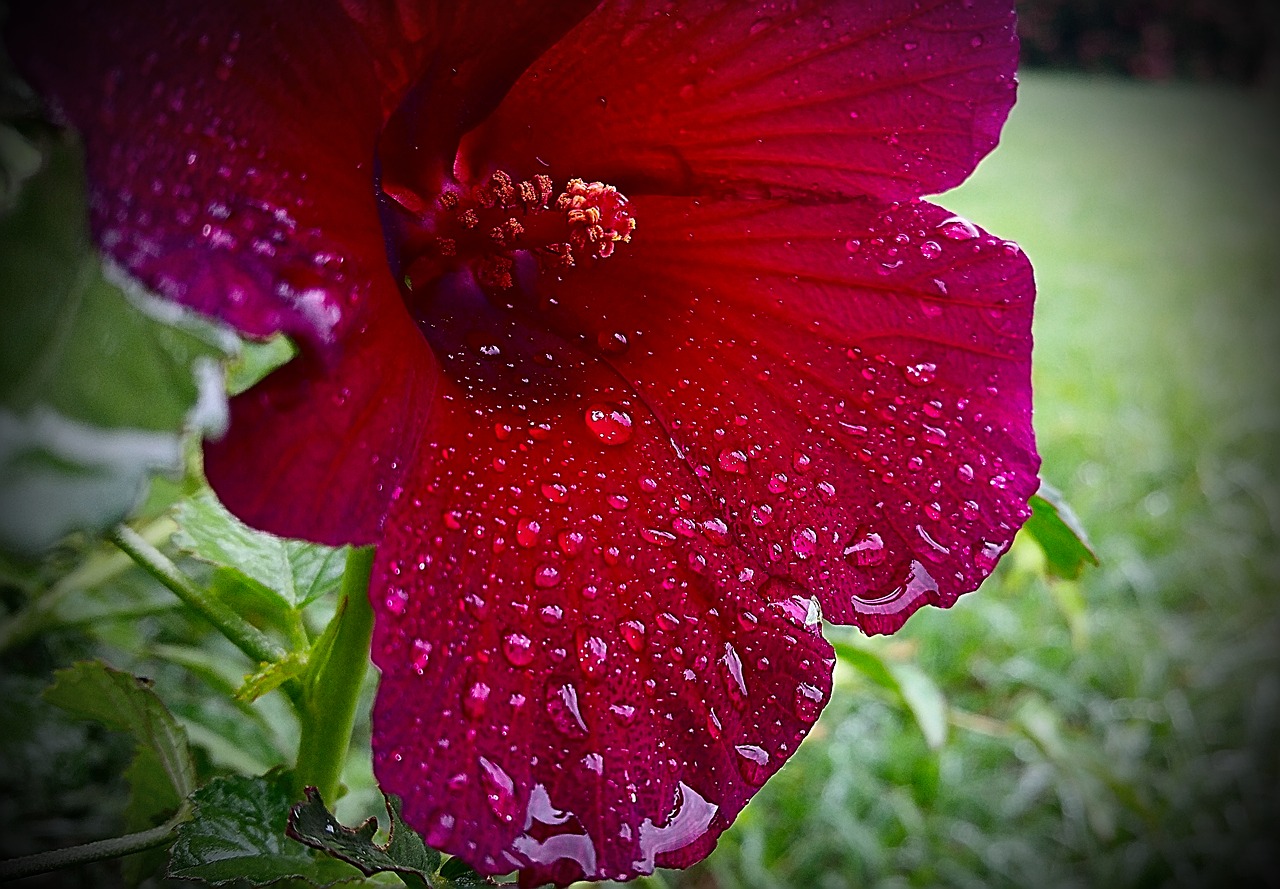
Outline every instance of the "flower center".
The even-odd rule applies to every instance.
[[[474,188],[452,187],[440,194],[432,208],[425,207],[416,197],[385,188],[390,197],[420,217],[423,227],[410,250],[405,269],[411,291],[447,273],[469,267],[481,287],[506,291],[514,286],[513,272],[521,252],[535,259],[539,271],[569,269],[578,263],[610,256],[618,243],[628,243],[636,225],[625,196],[608,184],[573,179],[558,193],[550,177],[541,174],[518,182],[501,170]]]

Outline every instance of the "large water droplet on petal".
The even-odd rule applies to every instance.
[[[821,711],[823,703],[822,699],[823,695],[820,689],[808,683],[799,683],[796,689],[794,701],[794,710],[798,718],[805,722],[812,722],[816,720]]]
[[[513,821],[517,813],[517,802],[513,779],[500,766],[484,757],[479,757],[480,776],[490,808],[499,819],[509,823]]]
[[[844,548],[844,557],[852,559],[858,566],[867,567],[879,564],[884,561],[886,555],[884,543],[879,533],[869,532],[853,540]]]
[[[620,445],[628,441],[632,434],[632,417],[614,403],[596,403],[588,408],[585,416],[587,427],[598,440],[607,445]]]
[[[758,786],[764,783],[769,774],[768,767],[770,759],[769,753],[760,746],[745,744],[736,746],[735,750],[738,755],[738,762],[739,770],[745,780],[754,785]]]
[[[577,689],[570,683],[554,683],[547,689],[546,708],[555,729],[568,737],[585,737],[589,730],[581,714]]]
[[[531,663],[534,655],[533,642],[527,635],[517,632],[510,632],[503,637],[502,646],[503,654],[512,665],[518,667],[524,667]]]

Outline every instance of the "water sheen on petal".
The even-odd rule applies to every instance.
[[[445,393],[459,416],[424,443],[422,464],[388,519],[373,578],[378,620],[373,656],[383,675],[374,715],[375,770],[382,787],[405,798],[404,817],[437,845],[490,874],[519,869],[524,886],[586,878],[627,878],[663,866],[684,866],[704,856],[758,787],[793,753],[830,693],[832,651],[812,623],[772,603],[769,573],[748,552],[687,531],[718,514],[692,471],[675,456],[662,426],[597,362],[577,370],[581,391],[556,398],[458,390]],[[602,401],[630,417],[630,438],[604,442],[588,426],[589,406]],[[477,683],[486,688],[482,712],[474,704]]]

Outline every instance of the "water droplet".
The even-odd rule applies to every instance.
[[[541,485],[541,492],[546,499],[554,503],[562,503],[566,501],[568,497],[568,490],[565,485],[557,483],[545,483]]]
[[[517,812],[517,802],[513,780],[500,766],[482,756],[478,758],[481,780],[490,808],[499,819],[509,823],[513,821]]]
[[[793,452],[792,459],[792,463],[793,467],[797,472],[802,473],[808,472],[812,465],[812,460],[809,455],[798,450]]]
[[[746,454],[741,450],[726,448],[719,453],[718,464],[721,470],[734,474],[743,475],[748,474],[748,459]]]
[[[550,604],[540,609],[539,615],[544,624],[551,626],[559,624],[563,618],[563,610],[560,605]]]
[[[821,711],[823,704],[823,696],[820,689],[807,683],[799,683],[796,689],[793,708],[798,718],[806,722],[812,722],[816,720]]]
[[[628,339],[622,331],[610,332],[601,332],[597,335],[597,347],[604,353],[614,355],[624,353],[629,347]]]
[[[581,714],[577,689],[572,683],[553,684],[548,687],[546,695],[546,708],[555,729],[567,737],[584,737],[590,732]]]
[[[551,588],[557,586],[560,582],[561,578],[561,574],[559,570],[555,565],[545,563],[539,565],[534,569],[533,578],[535,585],[540,588]]]
[[[768,504],[757,504],[752,506],[750,511],[752,522],[758,526],[764,526],[770,524],[773,518],[773,508]]]
[[[606,501],[612,509],[621,510],[625,510],[629,504],[629,500],[625,495],[617,494],[611,494],[606,497]]]
[[[843,551],[846,558],[852,558],[857,565],[867,567],[879,564],[884,561],[886,554],[883,541],[879,533],[869,532],[850,542]]]
[[[792,549],[798,559],[808,559],[816,553],[818,539],[816,531],[812,528],[806,527],[793,532],[791,536]]]
[[[961,512],[965,519],[972,521],[976,519],[980,513],[980,506],[976,501],[970,500],[961,504]]]
[[[585,418],[588,428],[597,439],[606,445],[620,445],[630,440],[632,433],[632,417],[619,407],[611,403],[596,403],[587,408]]]
[[[932,383],[936,378],[936,364],[924,362],[907,366],[902,370],[907,382],[917,386],[926,386]]]
[[[974,477],[974,471],[972,466],[966,463],[958,467],[957,472],[957,477],[964,482],[971,482]]]
[[[388,612],[396,616],[401,616],[406,612],[409,598],[408,592],[402,588],[396,587],[391,587],[388,590],[384,600],[384,606]]]
[[[730,643],[725,643],[725,652],[721,659],[730,680],[726,685],[731,699],[739,704],[747,697],[747,688],[743,672],[741,660],[737,652]]]
[[[698,532],[698,526],[695,521],[687,517],[682,516],[672,520],[672,529],[681,536],[686,537],[694,537]]]
[[[735,747],[738,757],[739,770],[745,780],[754,785],[758,786],[764,783],[769,774],[768,767],[770,759],[768,752],[758,745],[736,745]]]
[[[853,254],[857,253],[861,247],[861,243],[859,239],[848,239],[845,244],[845,248],[848,253]],[[856,118],[857,116],[856,112],[850,112],[851,118]]]
[[[628,704],[613,704],[608,707],[618,723],[625,726],[631,725],[634,721],[637,711],[635,707]]]
[[[580,759],[580,763],[589,771],[598,776],[603,775],[604,765],[604,761],[602,756],[597,753],[590,753],[585,755]]]
[[[816,489],[823,499],[829,501],[834,499],[837,492],[835,486],[831,483],[827,481],[822,481],[816,485]]]
[[[673,614],[669,612],[662,612],[657,616],[656,621],[659,627],[664,630],[669,631],[673,630],[680,625],[679,619]]]
[[[588,678],[597,679],[605,673],[607,654],[607,643],[598,637],[591,635],[586,627],[580,627],[575,631],[579,664],[583,672]]]
[[[935,259],[942,254],[942,249],[938,242],[933,240],[926,240],[921,243],[919,250],[921,254],[924,258],[930,260]]]
[[[749,610],[743,610],[738,613],[738,622],[744,631],[753,631],[758,625],[759,617]]]
[[[453,815],[443,812],[438,812],[429,820],[427,830],[424,836],[429,845],[436,848],[444,847],[448,843],[452,836],[455,823],[455,819]]]
[[[533,642],[527,635],[517,632],[510,632],[503,637],[502,644],[503,653],[506,658],[513,666],[524,667],[531,663],[534,657]]]
[[[431,643],[425,640],[414,638],[412,645],[411,668],[419,675],[423,675],[428,664],[432,647]]]
[[[975,565],[983,572],[991,572],[995,567],[1000,557],[1004,553],[1005,546],[997,542],[983,541],[974,547],[974,557]]]
[[[779,494],[783,493],[787,490],[788,484],[788,479],[786,475],[782,473],[775,473],[768,482],[767,487],[770,493]]]
[[[526,517],[522,517],[517,521],[516,540],[521,547],[530,548],[536,545],[539,539],[541,528],[540,524],[537,520]]]
[[[676,536],[673,534],[655,529],[644,528],[640,532],[643,539],[652,544],[663,547],[671,547],[676,541]]]
[[[473,721],[477,721],[483,718],[490,693],[490,687],[482,682],[475,682],[463,696],[462,707],[466,716]]]
[[[585,544],[585,536],[582,532],[574,530],[561,531],[557,536],[557,541],[560,551],[567,557],[571,558],[575,557],[581,553]]]
[[[624,640],[631,649],[638,653],[644,649],[646,642],[646,632],[644,624],[637,620],[627,620],[620,625],[620,631]]]
[[[730,541],[730,533],[727,524],[721,519],[716,516],[703,522],[702,527],[703,536],[710,542],[716,545],[722,546],[727,545]]]
[[[946,238],[957,241],[971,240],[978,237],[980,232],[975,224],[959,216],[953,216],[941,222],[936,229]]]

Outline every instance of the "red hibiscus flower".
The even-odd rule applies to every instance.
[[[376,775],[430,842],[490,874],[519,869],[523,883],[627,876],[697,861],[802,740],[830,694],[833,652],[819,633],[819,616],[875,633],[895,631],[923,603],[947,607],[987,575],[1025,517],[1038,466],[1030,423],[1031,269],[1018,248],[919,198],[960,183],[993,146],[1014,98],[1016,43],[1011,3],[937,0],[786,4],[626,2],[486,5],[349,1],[321,4],[92,4],[76,15],[20,12],[10,42],[33,81],[85,136],[96,234],[108,254],[157,292],[260,337],[282,330],[300,344],[300,357],[234,402],[230,436],[206,448],[209,479],[231,509],[261,529],[331,543],[376,543],[374,660],[382,671],[373,736]]]

